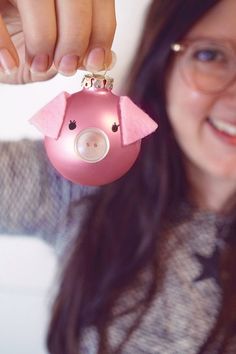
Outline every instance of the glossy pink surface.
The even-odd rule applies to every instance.
[[[59,135],[58,140],[45,136],[45,145],[48,156],[51,162],[58,172],[68,179],[75,183],[89,185],[101,185],[109,183],[119,178],[127,172],[134,163],[139,153],[140,149],[141,140],[125,146],[122,144],[120,120],[119,96],[114,95],[112,92],[105,89],[84,89],[67,98],[67,104],[63,123]]]

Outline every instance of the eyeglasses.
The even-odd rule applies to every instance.
[[[186,82],[192,87],[200,91],[207,93],[219,93],[232,84],[236,78],[236,50],[227,42],[222,42],[209,39],[204,39],[200,40],[185,41],[182,43],[176,43],[171,46],[172,50],[180,55],[180,59],[179,64],[182,75]]]

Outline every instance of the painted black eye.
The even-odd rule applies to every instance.
[[[113,132],[117,132],[120,125],[117,125],[115,122],[112,126],[112,130]]]
[[[75,120],[71,121],[70,119],[69,128],[71,130],[77,129],[76,128],[76,121]]]

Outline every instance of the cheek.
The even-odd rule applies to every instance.
[[[213,97],[197,92],[186,84],[178,70],[174,67],[171,71],[167,83],[167,89],[166,93],[167,99],[167,111],[171,125],[177,140],[181,144],[183,138],[185,142],[189,140],[191,141],[196,135],[200,134],[201,128],[205,122],[210,113],[212,106],[214,103]]]

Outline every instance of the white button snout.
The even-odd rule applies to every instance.
[[[78,156],[84,161],[90,163],[95,163],[100,161],[105,158],[110,148],[109,140],[106,134],[101,130],[97,128],[89,128],[83,130],[76,136],[75,141],[75,151]]]

